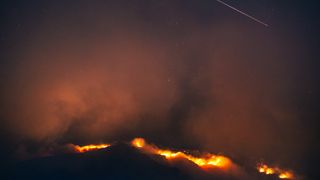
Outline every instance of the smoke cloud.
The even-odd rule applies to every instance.
[[[301,83],[296,78],[299,66],[298,59],[302,57],[297,50],[296,39],[292,39],[292,35],[270,30],[239,17],[213,6],[212,12],[207,19],[203,18],[208,12],[198,6],[193,9],[170,1],[151,4],[102,2],[89,5],[85,3],[60,5],[56,4],[44,5],[40,8],[30,7],[29,11],[36,9],[43,15],[31,21],[28,16],[22,21],[23,30],[12,32],[16,46],[6,54],[11,58],[5,66],[7,75],[2,79],[1,102],[3,107],[1,116],[10,137],[18,143],[29,142],[51,144],[63,142],[70,143],[77,141],[81,143],[108,140],[115,140],[123,136],[144,135],[166,144],[174,143],[184,147],[184,142],[198,145],[202,148],[212,152],[221,152],[235,157],[264,158],[274,162],[280,161],[290,163],[298,162],[304,151],[308,135],[295,108],[296,87]]]

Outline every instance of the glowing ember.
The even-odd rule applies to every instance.
[[[293,179],[294,175],[293,175],[292,171],[283,170],[277,167],[269,167],[268,165],[261,163],[259,164],[258,164],[257,168],[260,173],[263,173],[268,175],[273,174],[277,175],[280,179]]]
[[[135,138],[131,143],[133,146],[144,150],[145,151],[152,154],[157,154],[163,156],[167,159],[169,160],[173,159],[182,158],[186,159],[192,162],[202,168],[218,167],[219,168],[226,168],[230,167],[232,163],[230,159],[226,157],[210,154],[206,154],[200,157],[196,157],[192,155],[179,151],[173,151],[166,149],[161,149],[153,145],[147,144],[143,138]]]
[[[85,152],[95,150],[106,148],[110,146],[110,144],[91,144],[89,145],[82,146],[76,145],[74,147],[75,151],[82,153]]]
[[[134,138],[136,139],[132,140],[132,144],[136,147],[141,148],[145,146],[145,140],[142,138]]]

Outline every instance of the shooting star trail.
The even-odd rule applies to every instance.
[[[244,15],[249,18],[255,21],[256,22],[261,24],[267,27],[269,26],[269,25],[254,17],[240,10],[239,10],[236,8],[220,0],[215,0],[218,2],[221,4],[222,4],[230,8],[243,15]]]

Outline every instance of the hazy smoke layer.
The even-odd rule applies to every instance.
[[[299,83],[296,79],[299,54],[291,36],[276,32],[228,13],[213,6],[211,15],[205,18],[206,10],[199,7],[193,8],[169,1],[151,4],[125,3],[63,4],[42,5],[45,7],[31,7],[30,11],[36,9],[41,15],[31,21],[32,16],[24,19],[21,25],[23,29],[12,33],[14,48],[7,54],[11,61],[5,67],[7,72],[2,89],[3,119],[10,134],[15,141],[28,140],[36,142],[54,143],[64,141],[74,141],[85,142],[116,138],[120,134],[143,135],[161,139],[163,143],[172,142],[187,142],[200,145],[204,149],[214,152],[221,152],[239,157],[262,157],[275,161],[276,159],[293,164],[303,152],[305,138],[299,132],[307,133],[300,121],[298,112],[293,108],[295,101],[295,88]]]

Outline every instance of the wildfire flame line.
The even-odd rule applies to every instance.
[[[200,157],[196,157],[192,155],[179,151],[173,151],[166,149],[161,149],[153,145],[147,144],[143,138],[136,138],[132,140],[131,144],[135,147],[141,149],[145,151],[153,154],[157,154],[163,156],[167,159],[169,160],[173,159],[182,158],[186,159],[192,162],[202,168],[209,168],[213,167],[222,168],[227,169],[225,168],[230,168],[232,164],[232,161],[228,158],[224,156],[210,154],[208,153]]]
[[[263,173],[267,175],[276,175],[281,179],[293,179],[294,177],[293,172],[289,170],[285,170],[281,169],[278,167],[271,167],[263,163],[259,163],[257,167],[258,171],[261,173]]]
[[[90,151],[95,150],[106,148],[112,145],[108,144],[91,144],[89,145],[82,146],[76,145],[74,147],[75,151],[81,153]]]
[[[154,145],[146,143],[146,141],[142,138],[136,138],[131,141],[131,145],[136,148],[140,149],[148,153],[160,155],[164,157],[168,160],[181,159],[181,158],[186,159],[190,161],[198,166],[203,169],[215,168],[224,169],[230,169],[236,166],[229,158],[224,156],[207,153],[199,157],[194,156],[188,153],[180,151],[174,151],[167,149],[161,149]],[[256,168],[257,168],[258,172],[268,175],[275,175],[279,177],[277,178],[284,179],[294,179],[295,175],[291,170],[284,170],[278,167],[273,167],[269,166],[264,163],[259,163]],[[75,152],[83,153],[94,150],[102,149],[111,146],[111,144],[88,144],[90,145],[81,146],[77,145],[73,145]]]

